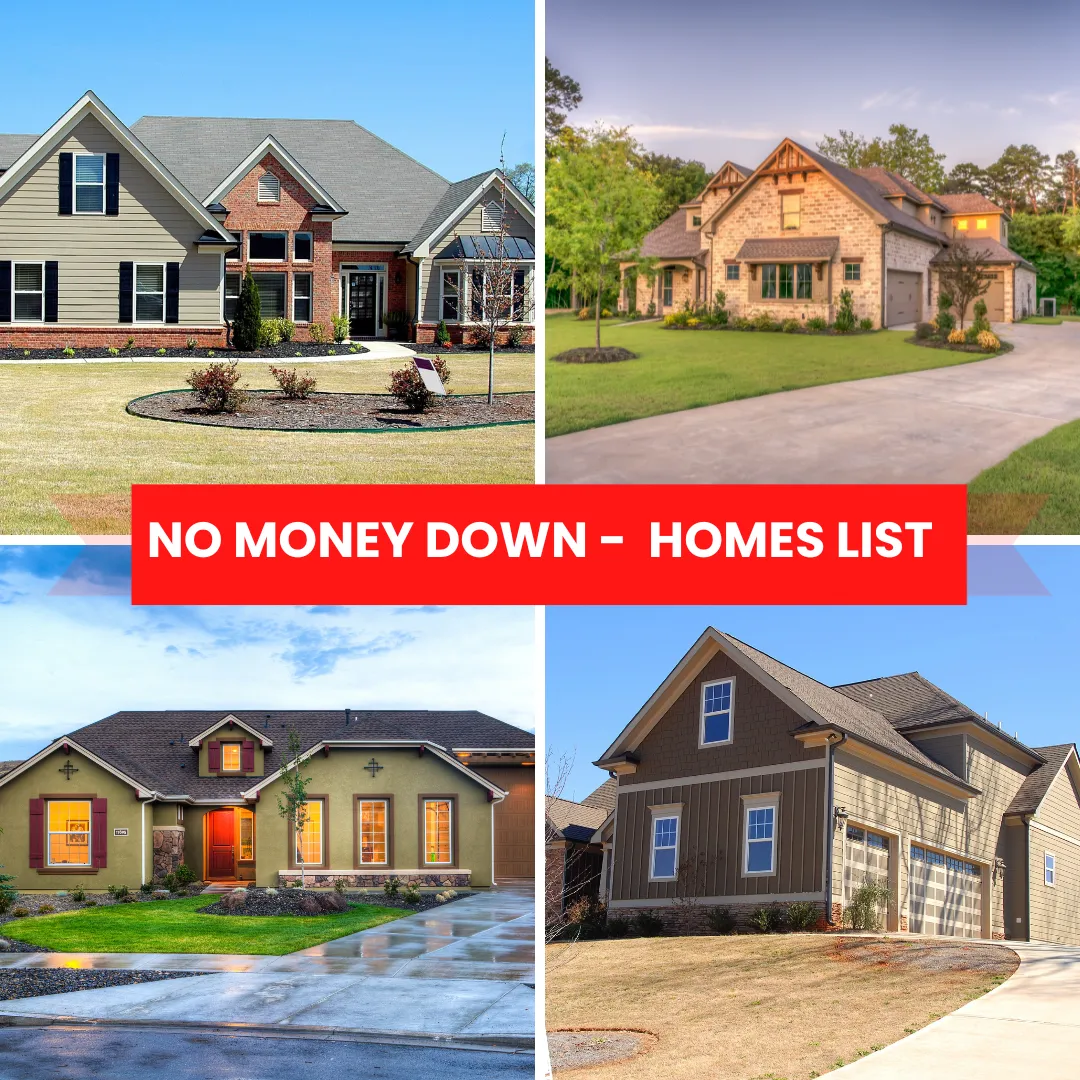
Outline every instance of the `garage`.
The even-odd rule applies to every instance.
[[[533,879],[535,875],[535,768],[528,766],[486,766],[476,766],[477,771],[508,792],[507,797],[494,805],[494,874],[497,883],[504,884],[510,879]]]
[[[843,874],[843,898],[845,909],[851,902],[853,895],[860,886],[867,882],[883,885],[888,888],[890,884],[890,850],[888,836],[848,823],[845,832]]]
[[[975,864],[920,845],[912,844],[910,849],[909,912],[908,929],[912,932],[939,936],[982,937],[982,868]]]
[[[922,274],[915,272],[888,269],[886,275],[886,326],[891,326],[916,323],[922,320]]]
[[[980,297],[987,305],[987,318],[992,322],[1003,322],[1005,318],[1005,292],[1004,283],[1005,271],[998,270],[986,272],[991,281],[990,287],[987,293]],[[974,305],[976,301],[972,301],[968,306],[965,316],[965,324],[969,324],[974,318]]]

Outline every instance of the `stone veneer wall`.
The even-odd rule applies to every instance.
[[[403,885],[412,884],[420,887],[443,888],[463,888],[471,886],[471,875],[468,871],[424,872],[403,872],[383,871],[375,872],[352,870],[341,871],[325,870],[308,870],[303,876],[307,883],[313,887],[330,886],[341,880],[346,886],[355,888],[380,887],[389,880],[396,879]],[[279,886],[288,886],[302,881],[299,869],[278,873]]]
[[[153,826],[153,879],[157,880],[169,873],[175,873],[179,865],[185,861],[185,826]]]
[[[940,249],[937,245],[929,241],[923,241],[899,232],[891,231],[885,235],[886,268],[890,269],[916,272],[922,275],[921,286],[921,316],[918,321],[928,322],[936,312],[937,295],[934,283],[938,275],[931,273],[930,262]]]

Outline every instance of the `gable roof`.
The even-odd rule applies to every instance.
[[[880,166],[853,168],[852,173],[863,177],[869,181],[885,196],[902,196],[919,205],[936,207],[944,211],[946,207],[935,194],[925,192],[900,174]]]
[[[200,747],[203,740],[226,724],[237,727],[251,735],[259,741],[261,747],[266,748],[273,746],[273,741],[265,728],[261,731],[232,714],[228,714],[214,722],[203,731],[195,735],[188,742],[188,746],[196,749]]]
[[[980,212],[1009,215],[1008,211],[996,204],[986,196],[975,192],[966,193],[942,194],[935,197],[942,204],[948,214],[980,213]]]
[[[0,761],[0,778],[18,766],[22,764],[22,760],[10,760],[8,761]]]
[[[713,174],[698,197],[698,200],[716,183],[723,172],[730,167],[738,173],[745,179],[753,173],[753,169],[728,160],[723,163]]]
[[[586,843],[591,842],[594,833],[604,822],[609,812],[604,808],[554,797],[549,795],[546,799],[546,820],[557,835],[569,840]]]
[[[705,252],[700,229],[687,226],[687,215],[685,209],[677,209],[673,214],[644,237],[639,252],[642,257],[653,258],[697,258]]]
[[[614,778],[609,778],[582,801],[583,805],[598,807],[608,812],[614,809],[617,801],[618,789],[618,781]]]
[[[986,265],[1009,264],[1020,265],[1034,271],[1035,267],[1030,263],[992,237],[973,236],[975,237],[965,237],[960,242],[966,243],[970,249],[982,255],[981,263]],[[930,264],[940,263],[944,257],[944,251],[936,253]]]
[[[1038,748],[1038,752],[1045,763],[1028,775],[1005,811],[1005,815],[1035,813],[1057,776],[1065,765],[1071,755],[1075,753],[1075,747],[1072,743]]]
[[[36,135],[8,134],[0,134],[0,173],[8,168],[40,137]]]

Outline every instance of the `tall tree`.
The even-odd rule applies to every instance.
[[[1055,161],[1056,182],[1062,211],[1069,209],[1077,210],[1080,199],[1080,163],[1076,151],[1070,150],[1056,156]]]
[[[1020,209],[1026,209],[1037,215],[1041,212],[1049,174],[1049,156],[1041,153],[1033,144],[1010,144],[995,163],[986,170],[993,189],[993,198],[1008,207],[1011,214]]]
[[[561,72],[545,57],[545,129],[548,138],[554,138],[565,125],[568,113],[577,108],[582,100],[580,86],[576,80]]]
[[[711,175],[700,161],[683,159],[658,153],[646,152],[641,155],[641,165],[655,177],[661,193],[661,201],[657,211],[657,224],[669,217],[678,206],[693,199],[703,190]]]
[[[301,871],[301,887],[305,882],[305,864],[302,840],[304,829],[308,818],[307,801],[307,790],[313,779],[303,773],[301,757],[303,748],[299,733],[295,728],[287,731],[287,752],[279,771],[282,787],[277,800],[280,815],[285,818],[292,832],[292,841],[297,862]]]
[[[828,158],[848,168],[853,169],[863,167],[866,163],[865,159],[868,143],[866,138],[841,128],[838,136],[826,136],[817,143],[818,150]]]
[[[927,134],[902,124],[894,124],[889,127],[889,138],[878,136],[869,142],[865,137],[841,129],[838,136],[826,136],[817,145],[822,154],[849,168],[879,166],[898,173],[924,191],[933,192],[940,190],[945,181],[943,162],[945,155],[935,151]]]
[[[985,170],[973,163],[967,162],[961,162],[954,166],[950,171],[940,191],[944,194],[977,192],[984,195],[988,194],[989,184]]]
[[[506,174],[507,178],[524,197],[531,203],[535,202],[535,166],[530,162],[523,162],[508,170]]]

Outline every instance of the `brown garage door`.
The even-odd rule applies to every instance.
[[[886,326],[914,323],[921,321],[922,307],[922,275],[918,273],[893,270],[887,270],[886,306]]]
[[[992,279],[988,292],[981,299],[987,304],[987,317],[992,322],[1003,322],[1005,317],[1004,310],[1004,271],[988,271],[986,275]],[[965,324],[969,324],[974,318],[974,300],[968,306],[965,316]]]
[[[495,846],[494,859],[496,882],[503,883],[512,878],[535,878],[535,768],[528,766],[485,766],[476,770],[510,794],[496,805],[494,811]]]

